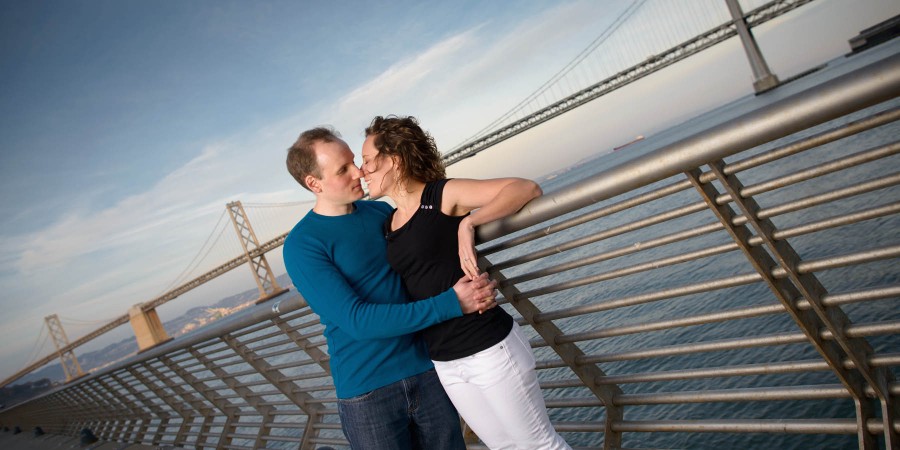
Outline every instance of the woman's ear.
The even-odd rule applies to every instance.
[[[402,173],[403,169],[402,162],[399,156],[397,155],[391,155],[390,158],[392,162],[393,166],[393,170],[397,171],[398,173]]]

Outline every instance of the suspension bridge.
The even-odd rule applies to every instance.
[[[895,259],[899,253],[895,243],[830,259],[802,261],[783,238],[896,214],[896,202],[819,222],[779,230],[764,218],[899,184],[896,173],[762,210],[751,196],[820,175],[810,173],[785,174],[781,180],[742,187],[732,174],[898,119],[896,109],[772,149],[770,154],[751,156],[727,166],[721,159],[809,126],[791,115],[801,113],[820,120],[815,124],[855,111],[851,94],[865,99],[858,102],[863,107],[896,97],[895,60],[874,69],[882,83],[874,86],[859,75],[749,118],[749,121],[765,122],[766,113],[790,124],[785,129],[759,131],[749,140],[738,123],[675,144],[656,153],[671,155],[647,171],[649,159],[611,170],[609,180],[575,186],[565,193],[566,205],[540,202],[529,217],[515,216],[504,224],[504,230],[518,230],[678,174],[688,179],[604,207],[550,228],[554,232],[694,188],[704,202],[567,243],[573,247],[708,208],[721,223],[696,227],[577,261],[508,279],[498,271],[560,252],[559,246],[494,264],[491,274],[503,282],[503,294],[539,336],[532,343],[561,359],[539,363],[539,368],[570,367],[577,379],[542,384],[542,388],[587,387],[589,399],[548,401],[548,407],[606,408],[605,424],[569,422],[561,430],[575,433],[603,432],[605,449],[620,445],[622,432],[661,431],[856,434],[859,448],[879,448],[875,435],[883,435],[882,444],[893,449],[897,444],[896,386],[889,368],[900,363],[896,353],[875,356],[865,337],[898,334],[898,323],[855,325],[840,311],[840,305],[897,297],[896,285],[830,295],[810,274],[825,267],[840,267]],[[126,323],[131,323],[144,356],[136,366],[118,367],[38,407],[55,411],[86,403],[112,412],[82,422],[111,423],[103,431],[111,439],[143,441],[150,431],[113,423],[116,412],[170,429],[174,415],[181,418],[176,430],[158,431],[152,444],[193,442],[195,446],[216,434],[207,423],[215,420],[206,410],[234,408],[210,391],[209,379],[198,378],[191,367],[199,364],[248,402],[247,407],[263,418],[256,436],[237,430],[240,414],[227,413],[227,421],[211,427],[221,429],[217,446],[243,440],[256,448],[261,442],[300,442],[303,449],[317,444],[341,445],[346,442],[319,434],[340,428],[328,420],[335,412],[320,405],[330,402],[286,382],[322,377],[320,372],[287,376],[279,372],[290,365],[269,363],[264,358],[296,352],[298,347],[310,358],[301,363],[328,372],[327,358],[316,349],[324,344],[311,341],[321,330],[303,331],[316,324],[302,319],[312,314],[302,301],[280,301],[261,325],[255,316],[191,338],[175,350],[155,314],[156,308],[247,263],[259,290],[259,302],[279,296],[284,291],[276,281],[265,254],[280,247],[294,221],[313,205],[305,202],[288,204],[229,204],[192,261],[166,288],[129,312],[69,343],[57,316],[47,316],[47,330],[57,349],[1,383],[7,385],[59,357],[70,383],[83,377],[74,349]],[[769,70],[750,29],[815,0],[756,2],[744,12],[735,0],[721,1],[718,8],[697,2],[634,1],[575,58],[542,86],[503,115],[443,155],[450,165],[727,39],[741,39],[758,94],[779,87],[778,77]],[[551,321],[640,304],[651,300],[625,297],[609,303],[542,311],[528,300],[552,292],[620,276],[617,270],[557,285],[516,287],[527,281],[724,228],[735,241],[725,245],[620,269],[632,273],[702,258],[724,251],[742,250],[757,272],[646,295],[664,298],[759,282],[769,285],[780,303],[763,311],[758,306],[634,326],[635,330],[605,329],[565,333]],[[728,367],[717,370],[685,369],[668,373],[610,377],[599,368],[599,362],[648,357],[629,353],[587,355],[571,343],[671,327],[743,318],[787,311],[802,333],[766,336],[767,341],[735,340],[658,349],[661,355],[810,341],[823,359]],[[822,421],[624,421],[623,405],[706,401],[752,401],[757,396],[791,400],[851,397],[855,406],[855,419]],[[617,385],[652,380],[833,370],[839,383],[827,386],[627,395]],[[264,377],[274,390],[265,394],[286,396],[287,400],[259,401],[243,381],[219,367],[205,347],[230,354]],[[272,432],[272,429],[295,427],[265,419],[281,401],[295,405],[307,416],[302,438]],[[149,390],[175,412],[149,414],[134,404],[112,399],[119,390],[154,411]],[[860,160],[875,161],[898,152],[896,142],[859,153]],[[543,237],[532,233],[484,249],[485,256]],[[841,159],[814,172],[849,170],[861,161]],[[265,352],[282,344],[254,345],[282,333],[291,348]],[[494,223],[478,231],[484,241],[502,237]],[[181,377],[198,393],[189,393],[165,378]],[[247,340],[248,335],[273,324],[277,331]],[[191,433],[192,418],[204,418],[203,430]],[[657,30],[649,40],[634,37],[649,28]],[[731,200],[743,215],[720,206]],[[824,107],[813,99],[817,96],[829,98]],[[698,165],[708,163],[711,170],[702,173]],[[171,401],[173,391],[185,402]]]

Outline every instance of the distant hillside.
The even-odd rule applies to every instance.
[[[33,397],[52,388],[53,386],[50,380],[45,378],[34,382],[28,382],[0,388],[0,410],[6,406],[10,406],[26,400]]]
[[[177,338],[216,320],[231,314],[253,304],[259,295],[257,289],[253,289],[223,299],[210,306],[192,308],[179,317],[162,324],[169,336]],[[85,372],[102,368],[137,353],[138,348],[135,338],[131,337],[110,345],[100,350],[83,354],[76,353],[80,365]],[[46,390],[50,388],[50,383],[57,383],[65,381],[65,375],[60,364],[54,363],[47,366],[20,379],[11,387],[15,387],[21,384],[33,383],[42,387]],[[277,276],[277,282],[284,287],[293,287],[288,275]],[[2,397],[5,392],[0,394],[0,404],[11,405]],[[49,383],[35,383],[41,380],[49,380]],[[42,391],[32,392],[33,396]]]

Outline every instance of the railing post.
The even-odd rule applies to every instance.
[[[574,344],[570,343],[558,344],[555,339],[563,333],[551,320],[540,321],[537,318],[541,311],[531,300],[521,295],[520,291],[513,285],[506,283],[506,278],[500,271],[491,269],[489,260],[480,255],[479,260],[479,267],[487,267],[486,271],[490,274],[491,278],[498,282],[500,291],[509,302],[544,340],[562,359],[573,372],[582,382],[598,399],[602,401],[606,410],[606,417],[604,435],[604,450],[609,450],[621,447],[622,436],[620,432],[614,430],[613,423],[623,421],[623,410],[621,406],[615,404],[615,397],[624,393],[617,385],[602,385],[597,383],[598,378],[607,376],[596,364],[587,364],[580,361],[584,356],[584,352]]]
[[[222,336],[223,341],[238,355],[268,381],[273,386],[307,414],[309,424],[322,421],[322,406],[310,401],[315,399],[307,393],[294,391],[298,388],[294,383],[287,381],[281,381],[287,377],[262,358],[257,358],[254,352],[248,347],[230,336]],[[312,435],[304,435],[300,450],[313,450],[313,445],[310,440],[318,437],[318,428],[312,428]],[[260,430],[265,429],[269,418],[265,416]]]
[[[887,385],[893,378],[886,367],[873,367],[868,363],[873,350],[864,338],[848,338],[844,331],[851,321],[838,306],[826,306],[821,300],[828,292],[813,274],[800,274],[797,270],[800,258],[789,243],[773,239],[775,225],[768,219],[758,217],[759,206],[753,198],[741,196],[742,185],[735,175],[726,175],[722,159],[708,164],[730,197],[743,213],[746,220],[745,225],[735,226],[735,214],[727,204],[719,205],[716,201],[719,193],[711,183],[701,183],[701,171],[697,168],[685,173],[751,263],[814,347],[823,357],[853,398],[857,415],[857,436],[860,449],[877,449],[877,443],[868,430],[868,419],[876,417],[865,391],[867,381],[883,405],[884,436],[889,449],[898,443],[893,425],[894,407]],[[751,235],[748,224],[754,228],[766,248],[750,246]],[[776,278],[772,273],[773,268],[781,268],[787,274],[787,278]],[[812,309],[800,309],[795,302],[799,299],[806,299]],[[832,337],[830,341],[823,338],[821,330],[828,330]],[[845,361],[852,362],[852,369],[845,368]]]
[[[97,379],[94,379],[82,384],[89,395],[102,403],[104,409],[108,412],[113,413],[111,419],[105,424],[103,433],[106,440],[114,441],[118,441],[120,437],[124,421],[127,421],[130,416],[130,411],[123,405],[118,397],[111,391],[104,388]]]
[[[753,85],[756,93],[759,94],[778,86],[779,82],[778,77],[772,74],[764,59],[753,35],[747,24],[742,10],[737,0],[725,0],[739,36],[741,40],[746,54],[749,60],[754,77],[754,81]]]
[[[206,356],[195,349],[190,349],[191,354],[224,384],[247,403],[250,407],[254,408],[263,420],[273,412],[274,407],[262,404],[260,397],[255,394],[251,389],[244,385],[234,376],[217,365]],[[233,412],[228,417],[224,426],[222,434],[219,441],[219,448],[231,443],[231,439],[228,435],[236,425],[234,423],[237,415]],[[227,345],[228,335],[223,335],[219,339]]]
[[[193,423],[195,417],[199,417],[200,408],[205,408],[201,401],[194,398],[192,394],[185,389],[171,377],[165,374],[148,362],[143,366],[147,371],[174,393],[178,395],[185,403],[178,402],[164,397],[164,401],[177,412],[182,419],[182,422],[178,430],[173,444],[176,446],[187,446],[185,434],[189,431]],[[194,415],[188,408],[183,407],[185,404],[199,413]]]
[[[212,393],[213,389],[203,382],[199,381],[196,377],[181,367],[174,361],[170,358],[166,356],[161,356],[160,361],[164,364],[211,404],[229,421],[233,419],[237,407],[218,397]],[[192,399],[191,401],[195,408],[204,415],[204,420],[200,428],[200,434],[195,445],[200,448],[206,443],[208,435],[214,422],[215,416],[215,411],[204,406],[203,402],[198,399]]]
[[[330,362],[330,356],[319,348],[319,346],[315,344],[307,338],[303,336],[295,330],[291,329],[290,324],[279,316],[275,316],[270,320],[292,341],[300,348],[314,361],[330,376],[331,375]]]
[[[134,407],[135,413],[135,417],[132,421],[128,436],[126,438],[126,442],[137,443],[143,442],[149,428],[149,424],[153,419],[151,412],[159,414],[156,404],[148,400],[141,392],[137,390],[117,373],[111,373],[110,378],[116,382],[138,401],[144,406],[137,405]]]
[[[250,268],[258,287],[260,296],[255,303],[263,302],[288,290],[280,287],[265,257],[265,253],[259,251],[260,245],[258,240],[240,201],[236,201],[227,204],[227,208],[236,232],[247,257]]]
[[[171,419],[171,414],[160,407],[152,399],[148,399],[146,396],[142,396],[141,400],[150,407],[151,411],[153,411],[159,422],[151,439],[151,445],[159,446],[162,438],[162,434]],[[131,366],[126,369],[130,374],[150,392],[160,400],[168,404],[165,397],[161,396],[161,392],[149,379],[139,372],[139,366]],[[177,408],[175,411],[178,412]]]

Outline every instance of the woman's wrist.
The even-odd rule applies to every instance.
[[[460,230],[461,229],[474,229],[474,227],[473,220],[471,215],[468,215],[462,219],[459,225]]]

